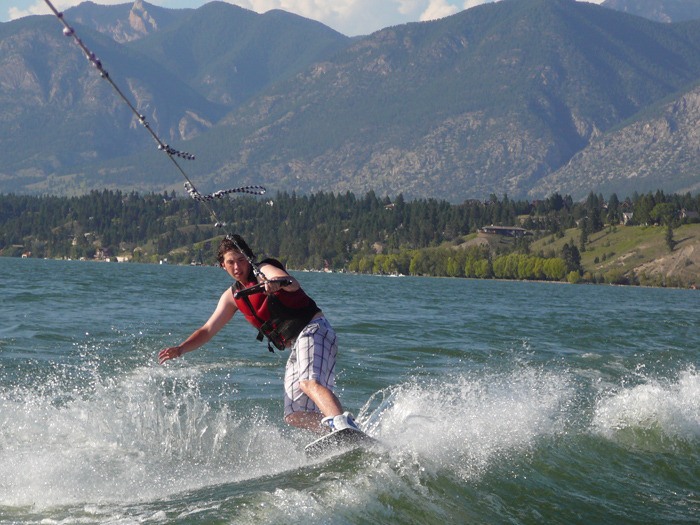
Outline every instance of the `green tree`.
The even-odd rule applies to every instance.
[[[665,243],[670,252],[674,250],[676,244],[674,240],[673,235],[672,223],[668,222],[666,225],[665,238]]]
[[[616,193],[613,193],[608,200],[608,204],[607,219],[610,224],[619,224],[621,219],[621,215],[620,202],[618,197]]]
[[[590,220],[587,218],[583,218],[580,223],[581,227],[581,231],[579,243],[581,252],[586,252],[586,244],[588,243],[590,227]]]
[[[575,271],[581,271],[581,259],[580,252],[573,243],[570,245],[567,243],[565,243],[562,248],[561,258],[565,262],[566,268],[568,272]]]
[[[651,220],[658,224],[670,224],[673,220],[676,213],[676,208],[674,204],[669,202],[665,202],[656,204],[652,209],[649,214]]]

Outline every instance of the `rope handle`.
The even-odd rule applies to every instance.
[[[289,278],[285,277],[281,277],[257,284],[234,292],[234,299],[238,299],[262,292],[267,282],[275,282],[280,283],[281,286],[286,286],[291,285],[293,281]]]

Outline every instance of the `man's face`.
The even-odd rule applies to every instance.
[[[235,251],[229,251],[224,254],[223,267],[234,279],[240,282],[244,282],[246,279],[250,271],[250,264],[246,258],[242,253]]]

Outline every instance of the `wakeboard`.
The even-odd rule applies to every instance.
[[[304,450],[307,457],[317,457],[338,452],[344,452],[359,448],[369,448],[378,444],[380,442],[361,431],[349,428],[334,431],[319,438],[307,445]]]

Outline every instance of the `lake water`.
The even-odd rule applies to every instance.
[[[8,259],[0,257],[0,523],[98,523],[387,524],[698,523],[700,512],[700,292],[687,290],[307,273],[295,273],[340,334],[337,391],[342,401],[387,448],[316,461],[305,459],[303,447],[313,436],[283,424],[281,384],[286,353],[271,354],[241,317],[233,320],[211,343],[182,359],[158,366],[157,351],[181,341],[206,320],[230,278],[219,268]]]

